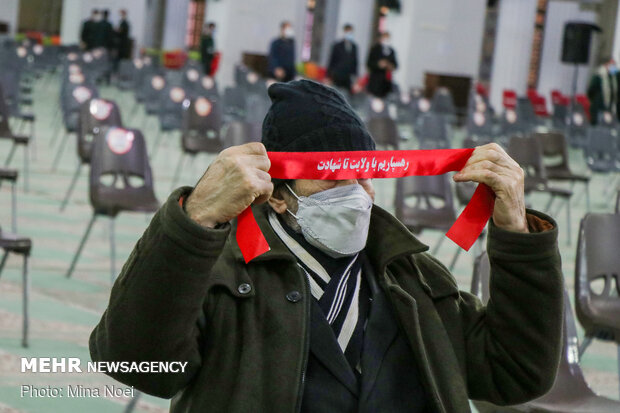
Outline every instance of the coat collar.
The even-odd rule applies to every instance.
[[[366,254],[372,264],[376,274],[382,274],[389,263],[398,257],[426,251],[430,248],[421,242],[398,220],[380,207],[373,205],[368,237],[368,242],[365,249]],[[265,204],[252,208],[256,220],[270,247],[269,251],[258,257],[248,264],[277,260],[283,260],[295,262],[295,257],[275,233],[269,224],[267,215],[269,206]],[[237,260],[244,262],[239,246],[235,245],[233,254]],[[236,223],[233,231],[236,236]]]

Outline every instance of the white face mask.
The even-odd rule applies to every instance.
[[[354,38],[353,32],[345,32],[344,37],[344,39],[349,40],[347,41],[353,42]]]
[[[296,220],[306,241],[333,258],[351,256],[362,250],[366,244],[373,201],[361,185],[357,184],[337,187],[316,193],[307,197],[298,195],[286,184],[287,188],[298,199],[298,209],[296,215],[287,210]]]
[[[284,29],[284,37],[287,38],[293,38],[294,34],[294,31],[292,27],[289,26]]]

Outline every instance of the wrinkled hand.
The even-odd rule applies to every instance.
[[[186,201],[185,208],[189,217],[202,226],[213,228],[218,224],[227,222],[237,216],[246,208],[252,204],[259,204],[268,200],[273,190],[273,185],[268,171],[271,165],[265,148],[262,143],[253,142],[242,145],[231,147],[222,151],[208,168]]]
[[[496,196],[493,214],[493,222],[499,227],[507,230],[519,232],[529,232],[526,217],[524,197],[524,173],[520,166],[497,144],[493,143],[477,147],[463,169],[454,176],[454,182],[472,181],[486,184],[494,191]]]

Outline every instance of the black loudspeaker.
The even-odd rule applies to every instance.
[[[582,64],[588,63],[590,53],[591,35],[592,31],[600,32],[602,30],[597,26],[589,23],[573,22],[568,22],[565,24],[562,51],[562,56],[561,60],[565,63]]]

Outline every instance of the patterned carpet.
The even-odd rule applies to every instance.
[[[56,132],[54,119],[57,115],[58,77],[46,77],[38,80],[35,88],[36,138],[36,155],[31,162],[30,189],[26,193],[21,181],[18,187],[18,232],[33,239],[34,245],[30,268],[32,290],[30,347],[25,349],[20,346],[21,326],[21,259],[16,256],[10,256],[0,282],[0,413],[17,412],[122,412],[128,398],[20,398],[20,386],[27,383],[38,386],[80,384],[101,387],[116,383],[103,374],[20,374],[20,357],[79,357],[84,364],[89,360],[88,337],[106,307],[110,290],[109,231],[108,220],[102,217],[97,221],[72,278],[67,280],[65,273],[92,212],[88,199],[86,169],[82,173],[71,201],[64,212],[59,212],[59,206],[77,164],[74,136],[70,137],[57,171],[51,172],[51,165],[61,139],[50,145]],[[583,357],[582,365],[591,387],[598,393],[618,400],[618,378],[615,346],[608,342],[595,341]],[[573,199],[571,224],[572,242],[568,246],[564,209],[557,217],[561,232],[560,243],[567,286],[572,298],[576,239],[580,218],[586,213],[585,198],[578,193]],[[156,158],[152,161],[156,191],[160,201],[165,200],[171,188],[173,172],[180,155],[178,134],[166,139]],[[128,256],[133,246],[148,224],[150,217],[140,214],[123,213],[116,219],[117,271]],[[591,184],[592,212],[611,212],[613,206],[612,195],[603,195],[611,180],[609,176],[595,176]],[[147,141],[152,144],[157,133],[157,123],[154,118],[146,119],[141,108],[133,119],[124,116],[126,125],[143,129]],[[454,273],[462,289],[469,290],[472,268],[473,252],[461,254]],[[180,184],[193,185],[214,157],[201,154],[191,166],[184,169]],[[394,180],[375,181],[378,204],[393,210]],[[102,96],[118,101],[124,114],[130,114],[135,102],[129,93],[122,93],[111,87],[101,87]],[[166,412],[170,403],[165,400],[143,395],[135,412]],[[0,190],[0,221],[7,230],[10,225],[10,187],[4,184]],[[449,241],[443,243],[438,255],[443,262],[449,262],[456,247]],[[581,153],[571,152],[572,167],[577,171],[586,171]],[[441,234],[424,232],[420,238],[431,246],[435,245]],[[541,194],[528,200],[536,208],[545,208],[547,197]],[[0,159],[7,155],[10,145],[0,140]],[[20,149],[11,165],[21,168],[23,153]],[[455,139],[460,142],[464,132],[457,129]]]

